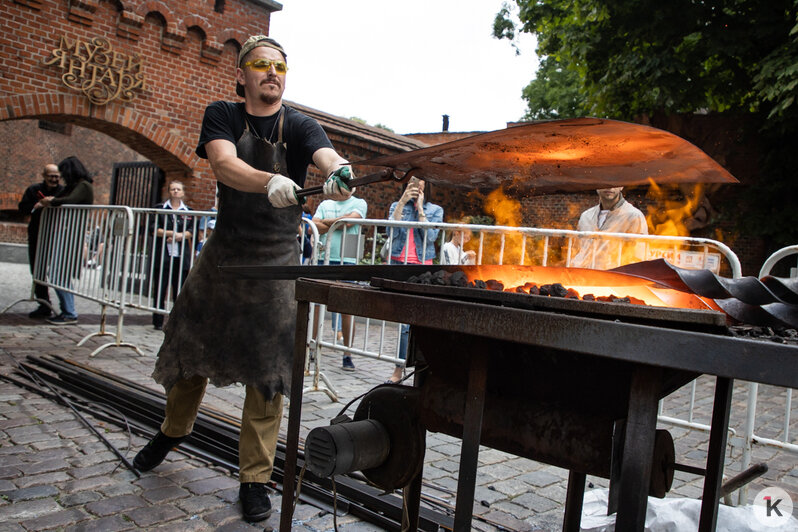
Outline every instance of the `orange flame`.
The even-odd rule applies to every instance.
[[[670,187],[664,188],[651,181],[648,196],[657,201],[657,205],[648,207],[646,218],[649,226],[652,230],[652,234],[672,236],[690,236],[690,222],[699,204],[704,198],[704,188],[702,184],[688,185],[680,185],[679,189],[683,198],[673,199],[677,187]]]

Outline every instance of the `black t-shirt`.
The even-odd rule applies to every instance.
[[[44,209],[37,209],[33,210],[34,205],[43,197],[50,196],[57,196],[63,192],[64,188],[61,184],[54,188],[47,187],[46,183],[42,182],[30,186],[26,189],[21,200],[18,205],[19,210],[21,214],[26,215],[30,214],[31,218],[28,227],[29,236],[35,238],[38,234],[41,215]]]
[[[245,130],[245,114],[252,130],[260,137],[275,143],[278,139],[277,120],[279,112],[267,117],[260,117],[247,114],[243,102],[216,101],[206,108],[196,154],[202,158],[207,159],[205,146],[210,140],[223,139],[236,143]],[[332,146],[326,134],[317,121],[284,104],[283,141],[287,147],[288,176],[298,184],[304,186],[308,165],[313,163],[312,156],[319,148]]]

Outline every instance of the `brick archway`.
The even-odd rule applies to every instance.
[[[153,121],[147,120],[135,110],[114,103],[104,106],[93,106],[81,95],[51,94],[26,94],[9,96],[0,98],[0,121],[24,119],[43,119],[55,122],[67,122],[101,132],[133,148],[161,168],[164,172],[189,176],[194,168],[200,164],[200,160],[194,153],[193,147],[177,135],[170,133]]]

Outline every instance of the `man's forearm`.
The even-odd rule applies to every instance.
[[[221,182],[236,189],[244,192],[259,193],[266,193],[266,186],[271,178],[274,174],[267,172],[257,170],[236,157],[226,157],[211,162],[212,168],[217,179]]]

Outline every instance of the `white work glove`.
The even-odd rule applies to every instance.
[[[332,172],[323,185],[323,192],[326,197],[336,201],[340,201],[348,199],[353,194],[347,183],[354,177],[349,166],[343,166]]]
[[[274,174],[265,187],[267,192],[268,199],[272,206],[279,208],[288,207],[299,203],[295,190],[301,188],[294,181],[289,178],[279,174]]]

